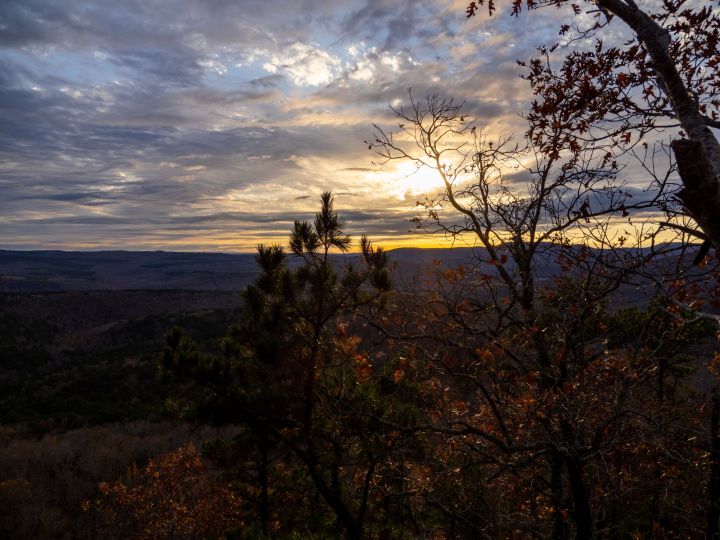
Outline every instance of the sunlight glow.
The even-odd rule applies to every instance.
[[[407,162],[398,164],[394,171],[383,174],[386,184],[385,188],[388,193],[399,199],[434,193],[442,188],[442,181],[437,171],[424,167],[417,168],[415,164]]]

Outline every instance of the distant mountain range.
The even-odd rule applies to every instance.
[[[0,292],[19,293],[75,291],[162,290],[213,291],[239,291],[252,282],[259,272],[253,254],[192,253],[159,251],[149,252],[115,251],[82,252],[66,251],[20,251],[0,250]],[[433,249],[423,248],[399,248],[388,252],[388,258],[395,268],[396,282],[407,281],[437,260],[445,267],[473,264],[484,251],[471,248]],[[562,273],[553,257],[540,255],[536,267],[537,279],[543,280]],[[339,266],[357,259],[357,254],[337,255],[333,258]],[[290,258],[291,265],[295,262]]]
[[[157,252],[102,251],[94,252],[47,251],[0,251],[0,292],[39,292],[62,291],[154,289],[221,290],[239,290],[252,281],[257,272],[253,254],[240,254]]]
[[[158,251],[150,252],[115,251],[82,252],[68,251],[20,251],[0,250],[0,292],[45,292],[105,290],[147,290],[170,289],[217,291],[241,290],[254,279],[258,272],[254,254],[191,253]],[[469,248],[441,249],[401,248],[389,252],[390,261],[395,263],[401,275],[408,276],[438,259],[447,267],[470,262],[474,251]],[[357,254],[334,256],[338,265],[354,260]]]

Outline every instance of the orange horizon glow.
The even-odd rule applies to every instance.
[[[289,251],[288,242],[289,232],[284,236],[244,235],[237,237],[228,237],[196,239],[187,238],[163,239],[138,243],[128,238],[124,241],[100,244],[96,242],[58,242],[46,244],[38,247],[0,246],[0,250],[35,251],[55,250],[64,251],[162,251],[186,253],[207,253],[250,254],[255,253],[259,245],[278,245]],[[387,235],[375,236],[367,235],[373,247],[380,247],[388,251],[406,248],[430,249],[481,248],[480,242],[472,242],[473,236],[468,234],[454,238],[449,238],[440,234],[435,235],[418,233],[393,236]],[[655,237],[655,244],[677,242],[681,240],[676,232],[666,229]],[[359,253],[360,235],[353,234],[349,253]],[[651,243],[650,239],[638,243],[636,240],[627,242],[626,247],[648,247]],[[614,229],[615,239],[623,232],[618,224]],[[571,241],[582,238],[582,234],[580,232],[570,237]],[[688,243],[698,243],[696,238]]]

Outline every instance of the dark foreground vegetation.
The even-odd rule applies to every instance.
[[[194,441],[198,444],[216,433],[177,424],[166,412],[165,401],[172,392],[171,386],[156,375],[165,332],[176,323],[210,350],[228,325],[237,318],[242,301],[240,294],[175,291],[98,291],[23,295],[7,294],[0,296],[0,506],[0,538],[85,538],[94,530],[84,518],[80,503],[96,494],[101,481],[127,477],[129,467]]]

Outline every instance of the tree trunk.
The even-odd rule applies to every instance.
[[[566,461],[574,506],[574,516],[576,523],[576,540],[589,540],[592,536],[592,513],[588,496],[583,477],[582,464],[577,457],[568,457]]]
[[[562,504],[563,494],[562,481],[563,457],[558,451],[553,449],[551,453],[551,477],[550,481],[551,493],[551,502],[553,509],[553,529],[552,536],[553,540],[568,540],[568,535],[567,526],[564,515],[564,509]]]
[[[668,52],[671,39],[669,32],[652,19],[632,2],[620,0],[598,0],[598,5],[622,19],[635,33],[646,48],[652,60],[655,71],[670,100],[676,117],[690,141],[675,141],[672,146],[680,167],[680,174],[684,188],[679,194],[689,213],[703,230],[708,239],[716,249],[720,249],[720,144],[711,131],[700,112],[697,99],[690,93]]]
[[[351,540],[361,540],[363,535],[363,521],[354,517],[350,509],[343,500],[342,495],[334,490],[328,484],[323,477],[322,473],[317,469],[317,461],[311,457],[309,462],[307,456],[304,460],[314,484],[318,492],[334,512],[338,521],[346,531],[347,538]]]
[[[266,439],[263,434],[260,446],[260,460],[258,470],[261,490],[260,507],[261,528],[264,536],[267,536],[269,528],[269,501],[268,462],[268,445]]]
[[[715,386],[712,393],[710,456],[710,477],[708,483],[708,488],[709,504],[706,536],[708,540],[716,540],[720,539],[720,387]]]
[[[717,242],[720,236],[720,185],[707,157],[703,145],[693,140],[683,139],[673,141],[671,145],[677,161],[678,171],[684,186],[678,195],[691,216],[702,228],[709,241],[718,249],[720,246]]]

